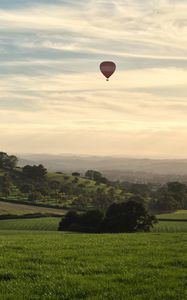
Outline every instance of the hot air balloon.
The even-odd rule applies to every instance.
[[[103,74],[107,79],[106,80],[108,81],[110,76],[115,72],[116,68],[116,66],[114,62],[110,61],[105,61],[100,64],[100,69]]]

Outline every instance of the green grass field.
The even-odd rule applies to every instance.
[[[41,299],[67,300],[80,299],[101,300],[106,299],[145,300],[183,300],[187,299],[186,277],[187,261],[187,222],[162,221],[155,225],[153,233],[123,234],[78,234],[57,232],[58,225],[61,218],[47,217],[45,218],[0,220],[0,299],[7,300],[22,299],[20,300]],[[177,215],[183,215],[184,211]]]
[[[47,231],[49,230],[56,231],[58,227],[58,225],[61,219],[61,217],[46,217],[44,218],[25,219],[5,220],[0,220],[0,230],[32,230]],[[186,232],[187,234],[187,222],[175,221],[159,221],[159,223],[155,225],[154,224],[153,232],[168,233]],[[20,209],[20,214],[24,212],[24,209],[25,205],[17,205],[19,206],[15,208]],[[52,214],[53,209],[45,209],[41,211],[47,213],[51,212]],[[187,212],[185,211],[180,211],[176,214],[180,216],[183,215]],[[64,214],[64,212],[63,211],[55,210],[55,212],[60,214],[60,213]],[[34,209],[39,209],[36,207],[31,207],[30,206],[31,212],[33,208],[33,212],[34,214]],[[13,206],[14,209],[15,204],[8,204],[10,205],[9,209]],[[175,214],[171,214],[171,218],[171,220],[176,218],[172,218],[172,217]],[[169,219],[169,215],[168,213],[168,217]],[[16,212],[18,213],[19,210]]]
[[[187,220],[187,210],[180,210],[173,213],[170,213],[157,215],[158,218],[161,219],[180,219],[178,220],[182,219]]]
[[[106,299],[144,300],[185,300],[187,297],[186,276],[187,260],[187,234],[129,234],[99,235],[51,233],[47,232],[40,233],[38,232],[25,232],[0,231],[0,299],[14,300],[17,299],[41,299],[45,300],[50,299],[68,300],[79,299],[102,300]]]
[[[65,211],[65,210],[60,209],[48,208],[31,205],[27,205],[14,203],[10,203],[5,201],[0,201],[0,216],[7,215],[14,215],[19,216],[29,214],[39,214],[37,213],[44,215],[64,215]]]
[[[6,220],[0,220],[0,230],[29,230],[48,231],[56,231],[58,227],[58,225],[61,219],[61,217],[57,218],[50,217],[47,217],[43,218],[26,219]],[[187,234],[187,222],[179,222],[161,221],[153,227],[153,232],[168,233],[186,232]]]
[[[167,221],[160,221],[159,223],[154,226],[153,231],[154,232],[170,233],[185,232],[187,233],[187,222]]]
[[[62,218],[54,217],[56,218],[50,217],[43,217],[43,218],[23,219],[4,220],[0,220],[0,230],[27,230],[50,231],[57,231],[58,225],[61,219]]]

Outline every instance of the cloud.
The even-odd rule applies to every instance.
[[[1,19],[1,32],[36,32],[36,39],[29,44],[35,47],[40,43],[45,48],[49,48],[74,51],[78,52],[83,49],[87,52],[104,53],[108,52],[112,55],[127,55],[137,57],[164,58],[187,59],[187,53],[186,47],[187,37],[186,39],[187,28],[184,22],[186,19],[186,12],[187,5],[181,1],[177,4],[167,1],[156,1],[147,1],[143,5],[138,1],[98,1],[94,2],[90,0],[85,3],[81,1],[79,6],[73,5],[68,5],[62,2],[57,5],[47,5],[40,3],[30,7],[0,11]],[[179,28],[179,24],[184,24]],[[67,37],[65,40],[64,35]]]
[[[186,1],[156,0],[143,1],[133,0],[59,1],[31,1],[15,0],[13,4],[0,1],[0,129],[2,146],[12,152],[43,152],[72,152],[75,148],[77,153],[107,154],[148,153],[168,153],[178,151],[183,154],[187,145],[184,141],[187,129],[186,115],[187,111],[186,99],[187,89],[187,34],[186,13],[187,5]],[[99,71],[99,65],[102,60],[114,60],[117,65],[117,71],[108,84]],[[180,148],[174,145],[179,142]]]

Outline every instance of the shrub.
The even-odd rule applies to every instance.
[[[77,212],[73,211],[68,212],[62,220],[59,225],[59,230],[95,233],[98,232],[103,233],[101,232],[114,233],[127,232],[146,231],[150,231],[151,228],[156,221],[156,218],[153,216],[148,214],[143,204],[135,201],[129,200],[131,201],[119,203],[113,203],[108,209],[105,216],[101,211],[97,210],[92,210],[81,214],[77,214]]]
[[[72,176],[79,177],[80,175],[80,173],[78,172],[74,172],[73,171]]]
[[[107,210],[105,218],[102,224],[101,231],[104,232],[115,232],[117,233],[124,232],[149,231],[153,225],[156,220],[154,216],[148,214],[143,204],[135,201],[129,200],[130,201],[119,203],[113,203]]]
[[[69,211],[61,221],[59,225],[59,230],[64,231],[68,231],[87,232],[98,232],[101,224],[103,220],[103,213],[98,210],[92,210],[85,213],[80,214],[76,214],[78,213],[74,211]]]

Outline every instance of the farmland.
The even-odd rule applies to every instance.
[[[57,209],[47,208],[25,205],[0,202],[0,209],[1,214],[8,213],[19,216],[26,214],[31,214],[39,213],[45,217],[40,218],[14,219],[0,220],[0,230],[27,230],[52,231],[56,231],[59,223],[65,211]],[[187,210],[182,210],[175,213],[164,215],[158,215],[157,217],[163,216],[169,220],[165,221],[160,220],[159,223],[154,225],[153,232],[157,233],[168,233],[187,232],[187,221],[182,221],[187,214]],[[54,214],[57,217],[53,217]],[[178,216],[178,222],[176,220]]]
[[[165,233],[169,233],[186,232],[187,234],[187,222],[182,222],[178,221],[172,222],[174,221],[160,221],[159,223],[154,226],[153,231],[156,232]]]
[[[161,214],[157,216],[160,219],[171,219],[186,220],[187,222],[187,210],[179,210],[173,213]]]
[[[0,220],[0,299],[10,300],[19,299],[62,299],[66,300],[77,299],[102,299],[153,300],[161,299],[168,300],[185,300],[187,296],[186,281],[187,255],[187,222],[180,221],[180,216],[185,215],[186,211],[176,212],[179,217],[179,222],[173,221],[160,221],[154,228],[154,232],[150,233],[116,234],[78,234],[57,232],[58,224],[62,217],[49,217],[25,219]],[[10,207],[15,207],[15,212],[25,213],[24,209],[29,206],[9,203]],[[34,205],[28,208],[35,210]]]
[[[24,219],[8,220],[0,220],[0,230],[27,230],[52,231],[56,231],[58,227],[58,224],[61,219],[60,217],[47,217],[43,218]],[[187,222],[160,221],[159,223],[154,226],[153,231],[153,232],[157,233],[169,233],[186,232],[187,234]]]
[[[153,231],[156,232],[162,232],[166,233],[168,232],[172,233],[183,232],[187,232],[187,210],[179,210],[173,213],[170,213],[157,215],[157,218],[160,220],[158,224],[155,225]]]
[[[29,232],[1,231],[0,234],[0,262],[1,266],[0,275],[0,299],[101,299],[123,299],[132,300],[147,299],[151,300],[164,299],[170,300],[175,299],[183,300],[187,298],[186,281],[187,255],[187,235],[183,234],[132,234],[100,235],[49,233]]]
[[[24,219],[0,220],[0,230],[27,230],[50,231],[57,231],[58,225],[60,221],[61,218],[57,217],[56,218],[50,217],[42,217],[44,218],[40,218]]]
[[[51,208],[41,207],[33,205],[25,205],[16,203],[12,203],[4,201],[0,201],[0,216],[21,216],[29,214],[29,215],[40,214],[45,216],[50,215],[63,215],[65,211],[64,210]]]

